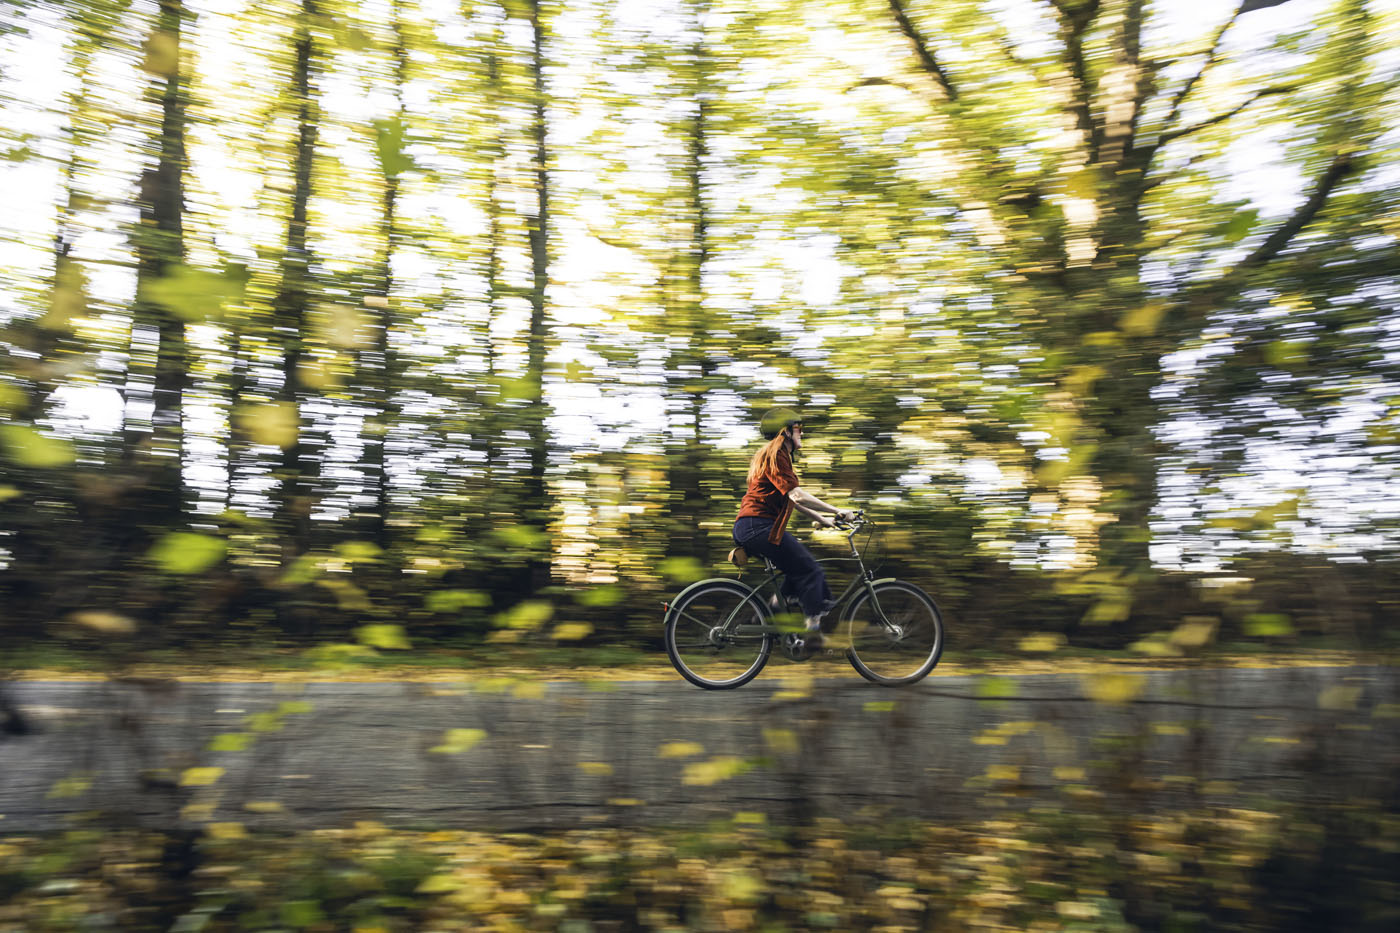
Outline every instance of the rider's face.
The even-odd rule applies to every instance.
[[[802,436],[803,430],[802,425],[799,423],[791,426],[788,430],[788,434],[791,440],[793,449],[801,449],[802,445]]]

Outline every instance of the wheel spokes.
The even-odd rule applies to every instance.
[[[851,620],[851,646],[854,657],[871,673],[883,680],[895,681],[919,675],[941,648],[941,630],[934,609],[914,591],[897,586],[885,586],[877,590],[878,610],[867,595],[853,610]]]
[[[725,685],[754,672],[766,659],[770,647],[766,636],[738,636],[731,633],[735,626],[764,623],[761,607],[747,599],[747,593],[730,586],[717,586],[699,590],[674,607],[670,634],[673,659],[683,672],[707,685]]]

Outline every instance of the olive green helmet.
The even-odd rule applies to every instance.
[[[760,424],[761,433],[765,439],[770,440],[774,438],[783,430],[794,425],[802,423],[803,418],[796,410],[784,407],[777,407],[769,410],[763,414]]]

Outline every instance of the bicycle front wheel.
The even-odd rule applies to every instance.
[[[849,661],[861,675],[872,682],[887,686],[898,686],[914,683],[926,676],[937,664],[943,648],[943,625],[941,615],[932,598],[917,586],[900,581],[886,580],[877,582],[857,596],[846,613],[844,621],[850,636]],[[871,600],[872,588],[876,600]]]
[[[731,580],[717,579],[696,584],[681,593],[669,607],[664,628],[666,650],[674,667],[689,682],[705,689],[732,689],[749,682],[763,669],[771,654],[773,638],[772,634],[742,634],[737,627],[767,626],[766,609],[750,588]]]

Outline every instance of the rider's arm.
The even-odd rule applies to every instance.
[[[822,518],[823,513],[832,514],[842,517],[850,515],[847,510],[843,510],[826,503],[814,495],[810,494],[800,487],[795,487],[787,495],[797,510],[823,524],[828,523]]]

